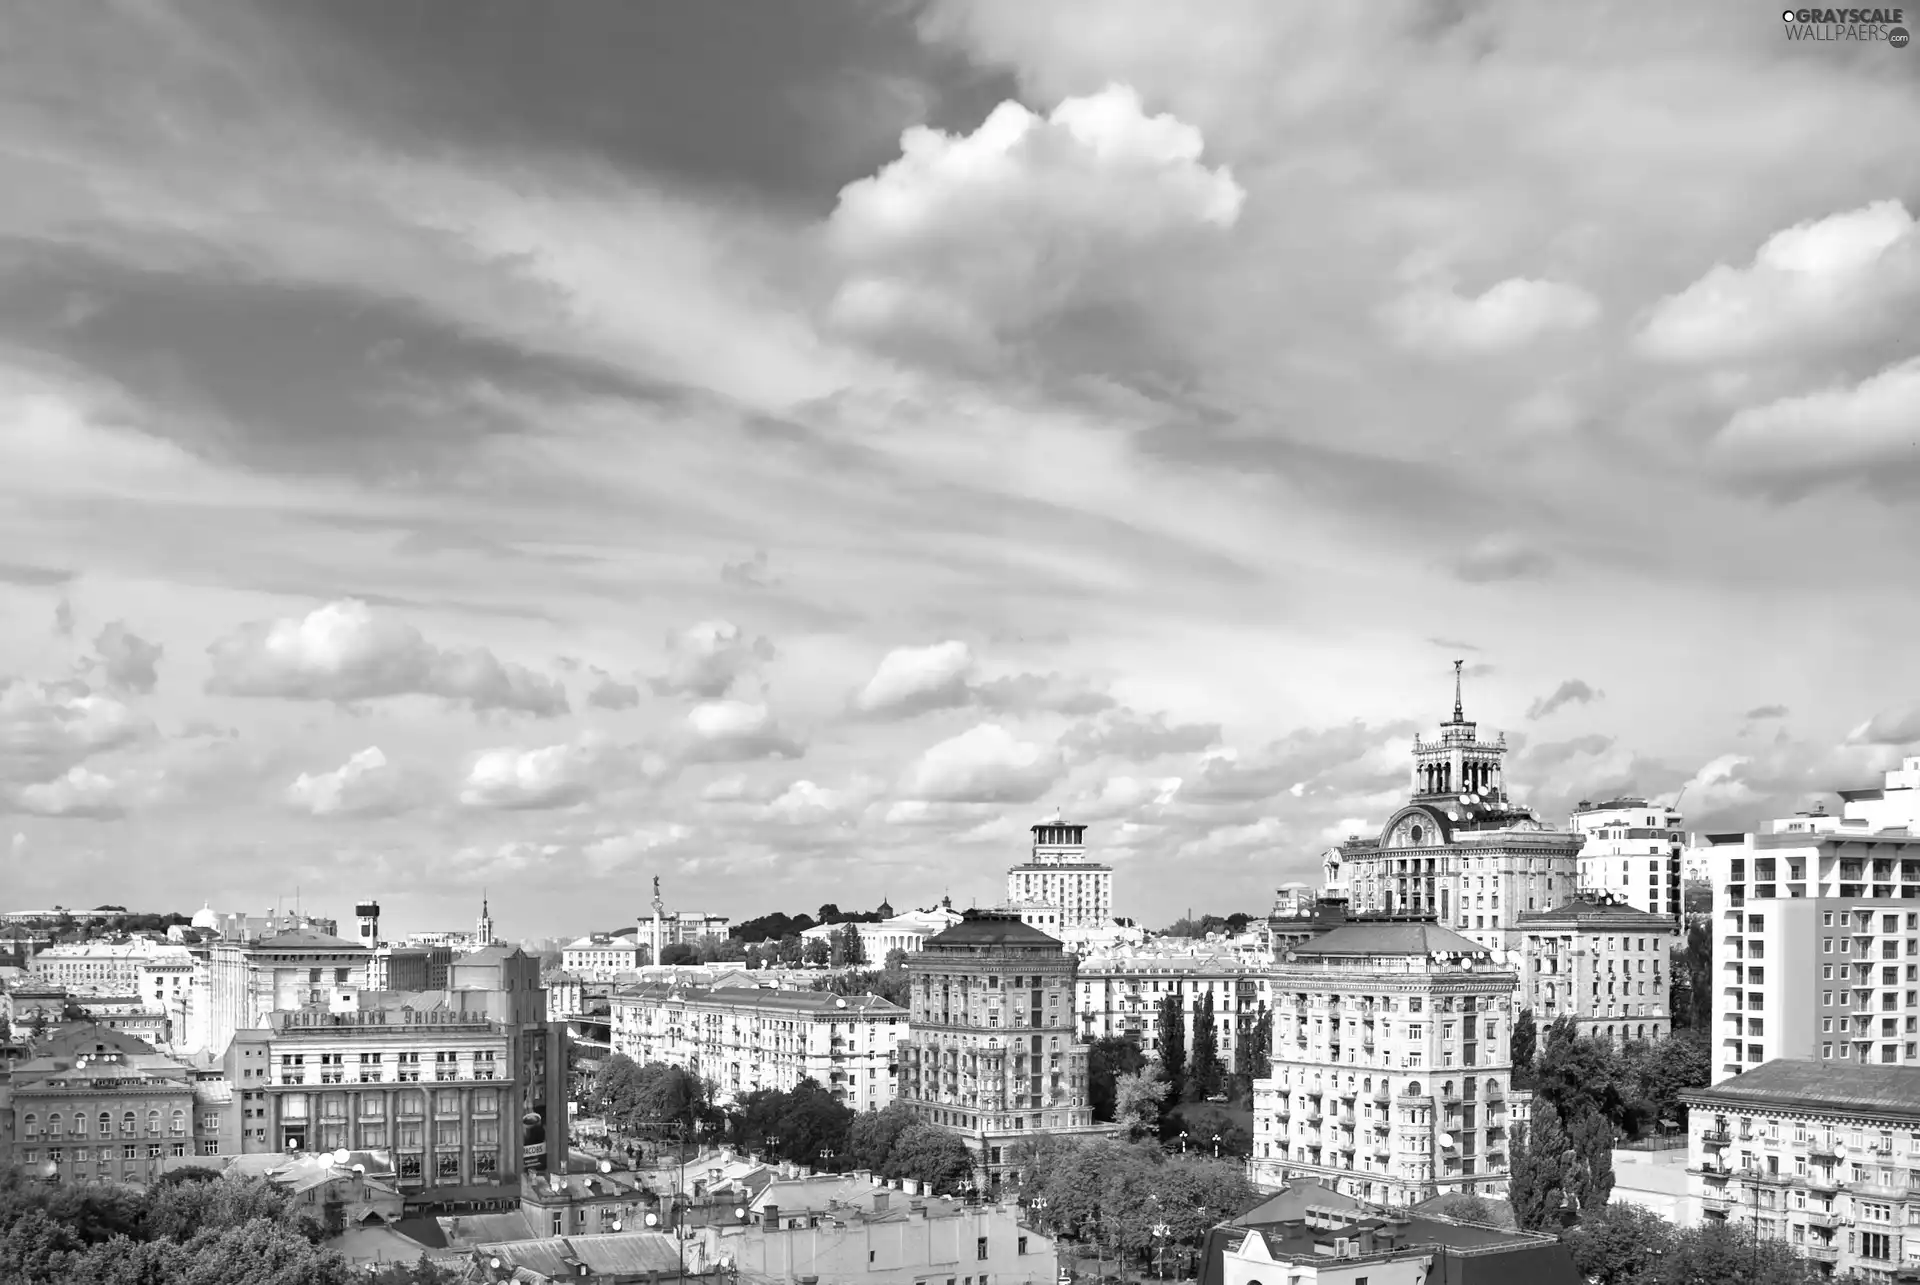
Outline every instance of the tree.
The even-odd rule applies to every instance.
[[[1535,1020],[1532,1008],[1526,1008],[1521,1010],[1514,1023],[1510,1038],[1510,1052],[1515,1081],[1521,1081],[1530,1075],[1535,1057],[1537,1036]]]
[[[1438,1214],[1463,1221],[1491,1225],[1511,1227],[1516,1223],[1511,1209],[1503,1202],[1498,1205],[1479,1195],[1465,1192],[1453,1192],[1421,1205],[1422,1212]]]
[[[888,950],[884,958],[884,968],[889,971],[898,970],[905,972],[906,966],[907,953],[903,948],[896,947]]]
[[[701,962],[699,950],[695,946],[685,943],[668,943],[661,947],[659,964],[669,966],[695,965]]]
[[[946,1194],[957,1190],[971,1179],[972,1171],[971,1157],[964,1143],[955,1135],[936,1126],[916,1122],[903,1129],[895,1140],[883,1171],[883,1177],[907,1179],[930,1185],[936,1194]]]
[[[1673,1251],[1675,1226],[1648,1209],[1629,1204],[1596,1211],[1567,1232],[1564,1240],[1582,1277],[1599,1285],[1636,1285],[1653,1277],[1656,1268]]]
[[[912,1109],[902,1101],[895,1101],[882,1111],[859,1114],[848,1128],[848,1150],[855,1166],[882,1174],[896,1141],[904,1130],[919,1123]]]
[[[1122,1037],[1108,1036],[1094,1041],[1089,1048],[1089,1100],[1095,1121],[1112,1122],[1116,1120],[1116,1083],[1120,1076],[1139,1072],[1146,1065],[1147,1057],[1137,1044]]]
[[[1552,1105],[1535,1101],[1531,1125],[1516,1125],[1512,1130],[1508,1198],[1518,1227],[1524,1230],[1540,1230],[1556,1217],[1564,1189],[1564,1155],[1570,1144]]]
[[[1670,967],[1676,981],[1684,973],[1686,980],[1686,997],[1688,1004],[1684,1012],[1677,1008],[1670,1010],[1675,1026],[1709,1029],[1712,1023],[1713,967],[1711,932],[1706,922],[1692,924],[1688,930],[1684,946],[1670,956]]]
[[[1592,1107],[1612,1122],[1622,1120],[1624,1103],[1619,1090],[1616,1057],[1612,1045],[1578,1034],[1572,1017],[1561,1017],[1547,1028],[1544,1044],[1535,1061],[1534,1091],[1537,1101],[1543,1100],[1554,1107],[1564,1120]]]
[[[1236,1038],[1237,1042],[1235,1057],[1236,1075],[1242,1082],[1242,1089],[1250,1089],[1251,1080],[1267,1076],[1270,1071],[1273,1018],[1266,1004],[1262,1002],[1255,1013],[1242,1013],[1238,1018]]]
[[[45,1008],[36,1007],[33,1012],[29,1030],[30,1039],[37,1043],[45,1039],[48,1033],[48,1022]]]
[[[802,938],[796,933],[791,933],[779,939],[776,954],[777,961],[784,966],[794,966],[803,963],[804,951]]]
[[[868,962],[863,941],[856,924],[848,923],[843,926],[839,935],[841,959],[847,965],[862,965]]]
[[[1582,1111],[1567,1122],[1567,1133],[1572,1154],[1565,1170],[1565,1186],[1582,1215],[1599,1210],[1606,1205],[1614,1185],[1612,1158],[1615,1133],[1612,1123],[1591,1107]]]
[[[843,917],[837,905],[833,903],[825,903],[819,909],[817,915],[817,922],[821,924],[831,924],[841,922]]]
[[[1665,1039],[1628,1045],[1621,1058],[1620,1079],[1623,1094],[1643,1108],[1647,1117],[1655,1121],[1670,1119],[1683,1127],[1687,1110],[1679,1095],[1686,1090],[1707,1086],[1710,1080],[1712,1051],[1705,1028],[1679,1029]]]
[[[1218,1092],[1223,1074],[1218,1053],[1218,1040],[1212,991],[1208,990],[1200,995],[1196,1001],[1193,1023],[1190,1084],[1194,1092],[1201,1096],[1210,1096]]]
[[[1143,1071],[1119,1076],[1115,1083],[1115,1122],[1122,1125],[1129,1142],[1158,1136],[1163,1106],[1171,1086],[1152,1067]]]
[[[802,960],[805,964],[815,966],[825,966],[830,964],[832,952],[829,941],[823,938],[813,938],[806,940],[802,953]]]
[[[423,1252],[414,1264],[393,1263],[384,1265],[368,1277],[369,1285],[460,1285],[463,1276],[453,1270],[439,1267]]]
[[[1187,1061],[1185,1013],[1178,994],[1170,993],[1162,996],[1158,1006],[1158,1032],[1156,1036],[1156,1055],[1170,1087],[1170,1102],[1184,1101],[1185,1076]]]

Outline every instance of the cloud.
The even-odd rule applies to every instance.
[[[992,711],[1019,714],[1049,712],[1081,717],[1113,707],[1113,699],[1084,680],[1056,673],[1040,674],[1022,673],[981,680],[971,648],[963,641],[951,640],[928,646],[895,648],[884,656],[870,679],[853,698],[852,707],[858,712],[876,718],[901,718],[937,710],[976,706]]]
[[[1102,719],[1080,723],[1065,731],[1060,744],[1070,757],[1083,762],[1109,756],[1136,762],[1143,762],[1168,755],[1200,752],[1221,743],[1222,729],[1217,723],[1170,724],[1165,713],[1142,715],[1130,709],[1121,709]]]
[[[974,698],[970,684],[974,667],[972,652],[964,641],[952,640],[928,646],[896,648],[883,656],[871,678],[853,699],[853,707],[864,714],[885,717],[902,717],[927,711],[964,706]]]
[[[635,685],[621,682],[608,672],[597,667],[589,667],[589,672],[595,680],[594,686],[589,690],[586,701],[590,707],[612,710],[621,710],[633,708],[638,705],[640,697],[639,688]]]
[[[1525,716],[1531,721],[1544,718],[1570,703],[1587,704],[1605,696],[1580,679],[1564,680],[1549,696],[1532,701]]]
[[[1588,734],[1564,741],[1540,743],[1527,749],[1516,766],[1520,766],[1524,772],[1543,773],[1559,767],[1576,758],[1598,756],[1614,746],[1615,738],[1600,734]]]
[[[146,741],[156,735],[153,723],[112,696],[95,692],[78,681],[52,683],[13,680],[0,687],[0,781],[51,782],[91,758]]]
[[[768,555],[765,549],[759,549],[748,559],[723,563],[720,574],[722,582],[735,587],[755,589],[771,587],[775,582],[771,576]]]
[[[595,876],[605,876],[628,866],[641,856],[684,843],[694,833],[689,827],[676,822],[634,828],[592,841],[582,849],[590,870]]]
[[[53,632],[60,637],[71,637],[75,628],[74,612],[70,600],[64,597],[55,605]]]
[[[1920,702],[1880,713],[1852,729],[1846,739],[1848,744],[1855,745],[1905,746],[1920,741]]]
[[[790,759],[803,756],[804,746],[780,728],[766,704],[732,700],[704,702],[688,712],[685,722],[686,740],[680,755],[688,763],[742,762],[774,758]]]
[[[1769,237],[1746,267],[1717,266],[1679,293],[1664,298],[1649,313],[1635,340],[1640,353],[1657,360],[1688,363],[1728,361],[1794,346],[1834,344],[1888,319],[1889,310],[1897,303],[1920,296],[1920,228],[1899,200],[1880,200],[1857,209],[1794,225]]]
[[[603,736],[587,734],[572,742],[527,750],[511,746],[484,751],[472,761],[459,795],[462,804],[476,808],[515,810],[551,809],[572,806],[590,800],[607,785],[619,755],[615,746]]]
[[[953,135],[919,125],[904,131],[899,159],[843,189],[827,224],[828,241],[846,276],[829,309],[834,322],[854,332],[879,339],[913,331],[938,337],[979,355],[1072,309],[1123,297],[1127,263],[1177,251],[1195,238],[1233,228],[1246,197],[1226,167],[1209,168],[1200,161],[1204,146],[1200,132],[1168,115],[1147,116],[1135,91],[1115,84],[1088,96],[1066,98],[1044,119],[1016,102],[1002,102],[971,135]]]
[[[125,815],[128,805],[126,794],[128,782],[123,778],[118,779],[76,765],[61,776],[49,781],[26,785],[16,792],[13,802],[19,811],[40,816],[91,819],[113,819]]]
[[[1517,350],[1554,331],[1577,331],[1589,327],[1600,315],[1600,304],[1591,294],[1571,284],[1512,277],[1493,285],[1477,297],[1463,297],[1447,286],[1430,284],[1413,288],[1382,309],[1382,319],[1395,339],[1405,348],[1445,356],[1486,356]]]
[[[501,710],[551,718],[569,712],[565,688],[556,680],[514,663],[502,662],[485,648],[443,649],[427,641],[418,630],[351,598],[317,607],[304,617],[249,623],[208,648],[213,673],[206,686],[211,693],[231,696],[350,702],[406,695],[434,696],[465,704],[475,711]]]
[[[727,695],[741,678],[757,671],[762,663],[773,658],[773,646],[765,638],[747,640],[737,626],[724,620],[702,622],[667,638],[668,672],[650,682],[655,694],[713,700]]]
[[[301,773],[289,786],[285,795],[288,806],[316,817],[390,816],[407,810],[420,802],[420,790],[409,775],[394,767],[376,745],[354,753],[343,765],[331,771],[317,774]]]
[[[1058,750],[1019,740],[999,724],[983,723],[929,748],[911,765],[899,786],[902,799],[933,803],[1031,803],[1046,793],[1059,781],[1064,768]]]
[[[141,694],[151,693],[157,682],[157,664],[164,654],[163,646],[146,641],[129,631],[124,623],[116,621],[106,625],[96,637],[94,647],[99,656],[106,682],[110,688]]]
[[[61,586],[69,584],[75,577],[76,573],[69,569],[16,562],[0,561],[0,584],[9,584],[37,588]]]
[[[1180,790],[1182,802],[1228,805],[1263,801],[1294,789],[1305,795],[1309,788],[1346,795],[1396,785],[1408,780],[1405,754],[1416,725],[1408,720],[1377,726],[1357,720],[1323,729],[1297,729],[1243,760],[1237,753],[1223,752],[1204,758],[1198,773],[1188,778]]]
[[[1553,568],[1553,559],[1517,535],[1503,534],[1484,538],[1449,563],[1448,567],[1457,579],[1471,585],[1542,577]]]
[[[1901,466],[1903,479],[1920,466],[1920,357],[1887,368],[1857,384],[1838,386],[1739,410],[1710,442],[1711,458],[1730,473],[1812,484],[1843,477],[1873,478],[1890,466]]]
[[[1749,720],[1758,720],[1777,719],[1786,717],[1789,711],[1787,706],[1779,704],[1757,706],[1748,710],[1743,717]]]
[[[1181,777],[1145,778],[1116,776],[1106,778],[1094,794],[1077,801],[1069,811],[1074,820],[1092,820],[1153,813],[1174,803],[1183,782]]]

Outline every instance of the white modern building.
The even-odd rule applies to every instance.
[[[853,924],[860,938],[864,957],[868,965],[876,967],[882,965],[888,953],[896,949],[910,953],[921,950],[926,940],[961,921],[961,915],[946,905],[924,910],[907,911],[878,922]],[[848,924],[819,924],[800,933],[802,941],[831,940],[846,930]]]
[[[1491,949],[1430,921],[1383,919],[1351,922],[1296,947],[1272,973],[1275,1018],[1271,1071],[1254,1082],[1254,1150],[1249,1174],[1264,1187],[1278,1187],[1301,1175],[1376,1204],[1407,1205],[1447,1192],[1504,1195],[1508,1169],[1510,1046],[1517,976],[1496,966]]]
[[[1879,787],[1841,792],[1845,810],[1837,816],[1818,811],[1774,821],[1760,834],[1714,836],[1708,852],[1713,882],[1715,1084],[1779,1058],[1815,1059],[1837,1065],[1920,1065],[1920,837],[1913,830],[1920,790],[1920,758],[1908,757]]]
[[[1031,826],[1032,844],[1029,860],[1008,870],[1007,901],[1011,907],[1042,907],[1054,917],[1058,932],[1043,928],[1057,938],[1067,931],[1079,929],[1099,930],[1111,924],[1113,913],[1113,868],[1093,861],[1087,854],[1084,837],[1087,826],[1064,823],[1057,812],[1053,819]]]
[[[679,1067],[713,1084],[723,1103],[761,1089],[792,1090],[804,1077],[814,1079],[846,1106],[857,1111],[881,1110],[893,1100],[896,1049],[907,1034],[907,1011],[875,996],[839,997],[826,992],[750,988],[643,985],[615,994],[610,1001],[611,1049],[640,1063],[659,1062]]]
[[[1570,830],[1586,837],[1578,857],[1579,888],[1586,892],[1605,893],[1640,910],[1678,920],[1681,915],[1684,854],[1687,845],[1680,812],[1670,806],[1635,797],[1623,797],[1600,802],[1580,801],[1570,819]]]
[[[634,972],[646,959],[647,949],[636,938],[623,935],[594,934],[567,944],[562,950],[562,970],[585,982],[611,983],[618,974]]]

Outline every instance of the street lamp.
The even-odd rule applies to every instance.
[[[1179,1136],[1183,1156],[1187,1149],[1188,1133],[1183,1130]]]
[[[1218,1160],[1220,1147],[1223,1136],[1216,1132],[1212,1139],[1214,1154],[1214,1158]]]

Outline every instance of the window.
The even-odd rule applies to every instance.
[[[1022,1236],[1017,1238],[1017,1253],[1025,1256],[1028,1252],[1028,1237]]]
[[[984,1261],[988,1259],[988,1237],[980,1237],[977,1239],[976,1254],[977,1260]]]

